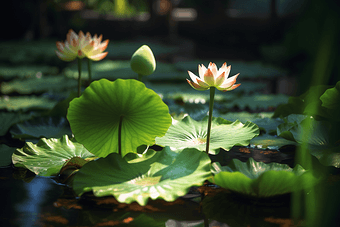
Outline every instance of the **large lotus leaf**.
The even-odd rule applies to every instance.
[[[259,134],[259,129],[257,125],[251,122],[247,122],[243,124],[238,120],[234,122],[228,121],[222,118],[213,118],[212,121],[209,153],[214,154],[218,154],[221,147],[222,149],[228,150],[237,145],[243,146],[248,145],[251,139]],[[156,138],[156,144],[163,146],[169,146],[175,149],[182,149],[188,147],[193,147],[202,151],[205,151],[206,147],[206,139],[207,133],[208,117],[203,118],[201,121],[195,121],[189,116],[187,116],[179,121],[174,121],[165,136],[160,138]]]
[[[10,131],[14,138],[19,138],[31,141],[39,140],[41,138],[59,138],[66,134],[70,136],[72,135],[68,122],[65,117],[39,117],[41,118],[36,118],[14,125],[10,130]]]
[[[2,83],[1,90],[2,94],[9,94],[13,92],[17,92],[21,94],[41,93],[53,90],[60,90],[73,88],[77,87],[77,81],[73,80],[60,76],[43,76],[45,77],[38,78],[34,77],[32,78],[18,79],[7,82]]]
[[[94,157],[94,155],[87,151],[82,144],[76,142],[72,142],[66,135],[59,139],[54,138],[48,139],[43,138],[36,144],[30,143],[32,142],[27,142],[24,147],[15,151],[12,157],[13,163],[17,166],[25,167],[36,174],[42,176],[50,176],[57,175],[65,163],[69,160],[76,157],[86,159]]]
[[[161,198],[167,201],[173,201],[179,197],[185,195],[189,190],[191,186],[200,186],[207,178],[211,176],[210,169],[210,159],[208,155],[193,148],[189,148],[179,151],[172,151],[168,146],[162,150],[157,152],[149,150],[148,158],[143,157],[127,161],[116,153],[109,154],[108,156],[85,164],[75,176],[73,184],[73,188],[79,196],[86,192],[93,191],[94,195],[98,197],[113,195],[119,202],[129,204],[135,201],[144,206],[147,202],[149,198],[154,199]]]
[[[84,92],[82,96],[71,101],[68,111],[67,118],[70,123],[72,131],[77,141],[81,143],[91,152],[99,157],[104,157],[111,153],[118,153],[119,123],[121,118],[121,144],[122,156],[124,156],[129,152],[134,152],[141,145],[149,145],[154,144],[156,136],[163,136],[171,125],[171,118],[168,107],[154,91],[145,87],[144,83],[132,79],[126,80],[118,79],[113,82],[104,79],[92,83]]]
[[[52,100],[42,97],[30,96],[26,96],[14,97],[2,96],[4,97],[0,97],[0,110],[3,109],[10,111],[24,110],[31,109],[44,109],[44,110],[48,109],[52,109],[57,102],[57,101]]]
[[[30,114],[14,113],[2,113],[4,112],[0,113],[0,136],[1,136],[5,135],[11,126],[21,121],[27,120],[33,117],[35,115],[31,113]]]
[[[247,162],[242,162],[234,158],[228,166],[221,167],[219,163],[212,163],[212,172],[214,173],[214,177],[210,181],[222,187],[241,194],[256,197],[270,197],[288,193],[308,187],[311,187],[316,181],[311,172],[304,170],[300,165],[296,165],[292,170],[287,164],[272,163],[266,164],[262,162],[256,162],[253,158],[249,158]]]

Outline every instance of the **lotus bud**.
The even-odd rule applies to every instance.
[[[152,51],[149,46],[145,45],[143,45],[132,55],[130,63],[131,67],[132,70],[138,74],[144,76],[152,74],[155,71],[156,67],[156,63],[155,58]]]

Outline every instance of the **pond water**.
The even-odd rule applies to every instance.
[[[184,226],[204,226],[204,217],[209,218],[210,226],[281,226],[291,223],[290,214],[290,195],[278,197],[274,200],[256,200],[239,196],[224,189],[210,185],[206,185],[199,187],[193,187],[187,195],[173,202],[166,202],[162,200],[150,200],[146,206],[142,207],[136,203],[124,204],[119,203],[112,197],[95,198],[91,193],[86,194],[81,198],[76,197],[71,189],[64,185],[56,183],[52,178],[36,176],[31,173],[25,173],[11,167],[0,169],[0,185],[1,203],[0,226],[117,226],[167,226],[171,227]],[[238,153],[239,157],[243,158],[258,153],[258,158],[273,155],[269,153],[263,154],[259,150],[238,147],[239,150],[249,149],[248,152],[231,151],[228,157],[223,157],[226,162]],[[202,193],[206,194],[201,205],[200,201]]]

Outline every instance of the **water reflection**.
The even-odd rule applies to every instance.
[[[41,211],[41,205],[43,202],[46,196],[46,192],[51,188],[52,184],[51,179],[48,178],[36,177],[29,183],[24,183],[23,187],[27,192],[27,198],[21,203],[15,204],[15,208],[21,217],[20,222],[19,221],[20,226],[27,226],[25,227],[35,226],[35,224],[38,218],[38,215]],[[16,193],[20,193],[22,192],[18,192]]]
[[[56,183],[50,178],[36,176],[29,183],[11,178],[11,173],[6,176],[2,175],[3,171],[0,168],[0,187],[1,201],[0,226],[10,227],[15,226],[23,227],[38,226],[135,226],[141,227],[146,226],[203,226],[203,216],[200,212],[200,204],[194,199],[178,199],[173,202],[167,202],[163,200],[150,200],[146,206],[140,206],[136,203],[128,204],[121,204],[112,197],[105,197],[99,198],[95,197],[90,193],[86,193],[81,199],[77,199],[70,188]],[[279,198],[275,200],[260,201],[249,198],[238,196],[225,190],[215,188],[205,187],[208,190],[202,206],[205,214],[210,220],[210,226],[223,226],[227,227],[242,226],[276,226],[273,222],[284,221],[290,221],[290,210],[289,197]]]

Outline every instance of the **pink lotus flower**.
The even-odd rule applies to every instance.
[[[210,62],[208,68],[206,68],[203,64],[198,66],[199,76],[198,78],[195,74],[191,73],[193,72],[188,71],[190,77],[192,81],[187,80],[188,82],[194,89],[199,90],[207,90],[211,87],[215,87],[219,90],[224,92],[227,91],[233,90],[241,85],[242,84],[236,84],[235,86],[236,80],[237,76],[238,78],[239,73],[236,75],[230,78],[228,78],[231,69],[231,65],[227,66],[225,62],[219,70],[217,68],[215,63]]]
[[[77,57],[81,59],[86,57],[94,61],[99,61],[106,57],[109,52],[102,53],[107,47],[109,40],[106,40],[101,44],[102,36],[101,34],[98,38],[96,34],[92,39],[90,32],[86,32],[86,37],[81,30],[78,35],[71,29],[70,29],[67,35],[67,38],[65,42],[56,42],[56,46],[59,49],[55,51],[57,55],[61,60],[68,61],[72,61],[77,58]]]
[[[89,41],[89,45],[85,45],[83,49],[82,50],[86,57],[94,61],[98,61],[101,60],[107,56],[108,52],[101,53],[107,48],[109,41],[108,39],[103,42],[101,42],[102,40],[102,36],[101,34],[98,38],[96,33],[92,39],[91,36],[89,32],[87,32],[85,39],[86,42]]]

